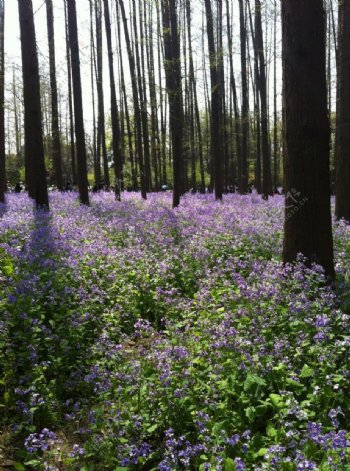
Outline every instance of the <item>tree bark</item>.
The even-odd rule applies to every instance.
[[[76,152],[77,150],[77,175],[80,200],[82,204],[89,204],[88,184],[87,173],[87,165],[85,141],[84,121],[83,116],[82,94],[80,66],[80,60],[77,25],[76,4],[75,0],[69,0],[67,4],[69,39],[71,55],[72,78],[74,102],[75,120]]]
[[[211,86],[211,148],[212,160],[214,167],[214,176],[215,198],[221,200],[223,193],[222,162],[222,154],[223,150],[222,141],[223,136],[222,129],[222,90],[220,78],[218,53],[215,46],[214,33],[213,17],[211,5],[211,0],[205,0],[206,15],[207,21],[207,30],[210,68]]]
[[[38,61],[32,2],[31,0],[18,0],[18,5],[21,39],[23,86],[24,103],[25,113],[25,156],[27,163],[29,196],[34,199],[38,208],[48,209],[49,205],[48,198],[42,129],[42,119],[40,95],[40,85]]]
[[[5,17],[4,4],[4,0],[0,0],[0,203],[5,203],[6,181],[5,154],[5,109],[4,105],[5,99],[5,80],[4,43],[4,30],[5,22],[4,24]]]
[[[180,44],[178,30],[178,23],[176,9],[176,0],[162,0],[163,24],[164,52],[164,63],[167,89],[169,100],[169,109],[170,129],[172,141],[173,173],[173,207],[177,207],[180,202],[180,196],[182,192],[182,183],[181,166],[183,155],[183,110],[180,55]]]
[[[239,166],[240,172],[239,191],[243,194],[247,192],[248,188],[248,173],[249,171],[248,166],[249,144],[248,140],[249,136],[249,101],[248,94],[247,59],[247,46],[246,48],[247,41],[246,22],[244,10],[243,0],[239,0],[240,26],[241,59],[241,75],[242,97],[241,127],[242,133],[241,161]]]
[[[124,30],[125,38],[127,49],[129,64],[131,79],[135,121],[136,133],[136,141],[138,160],[141,177],[141,194],[143,199],[147,199],[147,184],[144,166],[142,134],[142,128],[141,111],[139,101],[139,94],[137,82],[135,59],[131,45],[131,42],[127,22],[123,0],[119,0],[119,3]]]
[[[63,189],[62,166],[61,144],[60,139],[59,123],[58,102],[56,72],[55,49],[54,22],[53,9],[52,0],[46,0],[47,24],[49,55],[50,79],[51,96],[52,132],[52,152],[54,168],[54,180],[59,191]]]
[[[109,67],[111,112],[112,132],[112,144],[115,179],[115,197],[120,202],[121,196],[123,159],[121,149],[121,136],[119,114],[117,103],[115,83],[114,71],[112,43],[110,17],[108,0],[104,0],[104,5],[105,25],[107,44]]]
[[[263,39],[261,13],[261,5],[260,0],[255,0],[255,38],[257,51],[259,62],[259,79],[258,86],[260,94],[261,106],[261,111],[260,109],[261,116],[262,162],[262,194],[265,199],[267,199],[269,195],[273,194],[272,188],[271,171],[271,158],[268,123],[269,119],[268,113],[267,92],[267,85],[265,65],[265,59]]]
[[[324,267],[326,275],[334,277],[332,232],[330,202],[329,137],[330,132],[327,111],[327,103],[324,13],[322,0],[282,0],[283,83],[285,159],[285,213],[283,262],[295,261],[299,253],[303,254],[309,263],[316,261]]]
[[[335,212],[338,219],[343,218],[350,223],[350,2],[343,0],[339,0],[339,20],[338,43],[338,82],[336,128],[336,153],[337,157],[336,168],[336,207]]]

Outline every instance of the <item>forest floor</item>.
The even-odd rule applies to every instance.
[[[223,202],[215,202],[212,195],[185,195],[179,208],[172,210],[170,193],[152,194],[145,202],[136,194],[123,194],[122,203],[115,202],[111,193],[93,194],[91,207],[79,205],[76,193],[50,194],[50,213],[35,211],[26,194],[10,195],[0,217],[0,420],[0,468],[18,470],[196,470],[350,470],[350,288],[350,228],[342,222],[334,223],[335,254],[337,278],[335,290],[325,283],[321,266],[305,267],[302,258],[293,266],[282,267],[283,198],[278,196],[263,202],[257,195],[226,195]]]

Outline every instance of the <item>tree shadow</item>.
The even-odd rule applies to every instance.
[[[16,283],[11,289],[8,298],[6,318],[7,328],[7,344],[4,356],[4,376],[8,393],[6,414],[8,423],[13,423],[14,417],[19,426],[19,431],[27,432],[33,424],[37,430],[53,426],[61,421],[64,410],[64,403],[67,398],[78,397],[82,392],[85,360],[88,356],[93,337],[85,334],[86,326],[79,317],[81,313],[77,282],[72,269],[67,262],[66,250],[58,229],[52,222],[52,212],[33,208],[33,227],[19,257],[19,267],[15,277]]]

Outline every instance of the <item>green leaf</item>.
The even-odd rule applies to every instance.
[[[41,464],[41,461],[37,459],[35,459],[25,462],[25,465],[28,466],[36,467]],[[25,469],[25,467],[19,463],[18,462],[19,467],[17,469],[16,465],[14,466],[16,470],[17,471],[24,471]]]
[[[249,407],[245,409],[245,414],[247,418],[248,418],[250,422],[252,422],[256,416],[256,409],[253,407]]]
[[[305,364],[302,369],[299,376],[301,377],[299,378],[308,378],[314,376],[314,369],[310,367],[306,364]]]
[[[267,452],[268,454],[268,449],[266,448],[260,448],[257,453],[257,456],[262,457],[260,456],[264,456]]]
[[[216,436],[220,436],[222,431],[227,429],[228,422],[229,421],[225,420],[214,424],[213,428],[212,429],[212,433]]]
[[[264,386],[266,385],[266,381],[262,378],[257,375],[249,373],[248,374],[244,382],[244,389],[245,391],[249,391],[251,389],[256,386]]]
[[[277,431],[273,426],[272,424],[268,424],[266,428],[266,431],[268,436],[274,438],[272,437],[276,437],[277,433]]]
[[[270,399],[272,404],[277,408],[279,408],[283,407],[284,403],[283,398],[281,395],[273,393],[272,392],[269,396]]]
[[[226,458],[224,462],[224,471],[234,471],[236,470],[236,466],[233,459],[230,458]]]
[[[304,388],[304,385],[296,381],[291,378],[287,378],[285,382],[291,386],[293,386],[301,389]]]
[[[150,426],[147,430],[148,433],[152,433],[158,428],[158,424],[153,424],[155,425]]]

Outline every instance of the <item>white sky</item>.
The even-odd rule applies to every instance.
[[[78,31],[81,57],[84,116],[87,132],[91,132],[92,122],[92,114],[90,72],[90,33],[89,0],[76,0],[78,16]],[[12,67],[13,63],[20,69],[21,57],[17,0],[5,0],[5,35],[6,73],[5,77],[7,89],[10,90],[12,86]],[[62,108],[66,102],[67,91],[65,34],[63,0],[53,0],[56,52],[56,63],[59,92],[61,97]],[[46,9],[45,0],[32,0],[33,4],[39,60],[42,72],[48,73],[48,57],[47,40]],[[199,100],[203,103],[203,89],[201,44],[200,39],[202,18],[203,0],[192,0],[191,5],[193,13],[193,23],[192,27],[194,59],[199,69],[197,80]],[[230,0],[233,7],[233,14],[231,19],[234,35],[234,61],[237,87],[240,85],[239,31],[238,16],[238,0]],[[105,107],[106,114],[109,110],[109,91],[108,64],[106,52],[106,47],[104,43]],[[127,57],[124,57],[124,72],[128,78],[128,64]],[[280,63],[278,73],[278,86],[280,91],[281,78]],[[114,26],[112,24],[112,35],[114,39],[114,46],[116,47]],[[268,24],[267,30],[269,37],[273,28]],[[272,6],[274,0],[267,0],[267,4]],[[272,87],[272,70],[271,71],[270,87]],[[114,6],[115,0],[111,0],[110,4]],[[65,119],[65,111],[63,111],[63,119]],[[129,1],[125,0],[126,8]],[[267,53],[267,59],[272,56]],[[280,41],[278,32],[278,44]],[[272,100],[272,88],[270,95]],[[117,76],[117,65],[115,65]],[[122,28],[122,38],[124,33]]]

